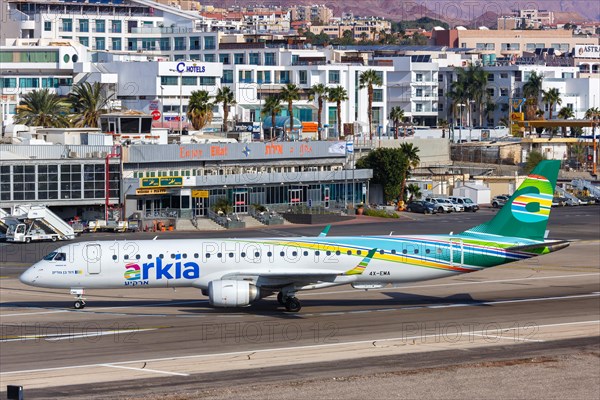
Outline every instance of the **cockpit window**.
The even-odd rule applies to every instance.
[[[58,252],[53,252],[44,257],[45,262],[46,261],[66,261],[66,253]]]

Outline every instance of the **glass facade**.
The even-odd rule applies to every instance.
[[[0,201],[52,200],[56,201],[88,199],[97,201],[105,198],[105,164],[72,164],[6,165],[0,166]],[[120,164],[109,164],[109,188],[110,198],[120,198]]]

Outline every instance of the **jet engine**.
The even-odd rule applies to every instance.
[[[259,288],[248,281],[228,280],[216,280],[209,282],[208,289],[209,302],[211,306],[220,307],[237,307],[246,306],[255,301],[261,298],[261,292]]]

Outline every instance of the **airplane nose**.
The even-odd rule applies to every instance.
[[[34,284],[38,274],[34,267],[31,267],[21,274],[19,278],[20,282],[21,282],[28,285],[32,285]]]

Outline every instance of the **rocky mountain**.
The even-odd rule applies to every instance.
[[[255,1],[239,0],[202,0],[201,5],[213,5],[218,7],[245,6],[252,4],[256,4],[290,6],[300,4],[304,5],[319,4],[324,4],[333,9],[336,17],[345,12],[352,12],[358,16],[378,16],[398,20],[413,20],[426,16],[441,19],[452,24],[468,24],[483,16],[485,21],[491,21],[494,15],[501,15],[517,7],[525,7],[532,8],[536,6],[540,9],[554,11],[559,22],[600,20],[600,0],[495,0],[491,1],[483,0],[464,0],[460,1],[440,0],[259,0]]]

